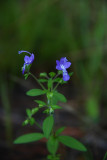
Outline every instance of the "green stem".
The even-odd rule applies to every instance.
[[[54,88],[53,90],[54,92],[60,83],[60,80]]]
[[[42,89],[46,90],[46,89],[39,81],[33,74],[29,72],[29,73],[37,82],[41,87]]]

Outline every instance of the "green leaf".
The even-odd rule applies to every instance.
[[[48,138],[51,132],[54,122],[53,116],[49,116],[44,120],[43,125],[43,132],[46,138]]]
[[[62,133],[66,127],[62,127],[58,129],[55,134],[56,134],[57,137],[60,133]]]
[[[30,73],[26,73],[25,75],[24,73],[25,80],[28,78],[29,74]]]
[[[55,72],[50,72],[49,74],[52,79],[56,74]]]
[[[42,106],[46,106],[46,103],[44,101],[38,100],[33,100],[39,104],[44,105]]]
[[[47,73],[45,72],[41,73],[40,72],[40,77],[47,77]]]
[[[67,100],[63,94],[59,93],[56,91],[54,93],[54,99],[55,97],[57,101],[60,101],[66,103],[67,101]]]
[[[43,83],[49,81],[46,79],[39,79],[39,82]]]
[[[62,109],[62,107],[58,105],[52,105],[52,109],[55,109],[53,110],[58,109]]]
[[[38,112],[39,108],[35,107],[37,108],[33,108],[31,112],[32,112],[32,116],[33,115],[37,112]]]
[[[46,90],[36,89],[33,89],[29,90],[26,94],[29,96],[37,96],[45,94],[47,91]]]
[[[58,139],[60,142],[69,147],[73,149],[75,149],[81,151],[87,151],[86,147],[80,142],[74,138],[69,136],[59,136]]]
[[[27,116],[30,117],[31,117],[32,113],[30,109],[26,109]]]
[[[55,155],[57,151],[59,142],[58,141],[57,139],[52,136],[50,136],[48,141],[47,144],[48,151],[52,154]]]
[[[107,152],[106,152],[103,160],[106,160],[107,156]]]
[[[52,84],[53,82],[51,78],[48,80],[48,88],[49,90],[52,86]]]
[[[32,116],[32,118],[30,118],[29,122],[31,126],[35,124],[35,120]]]
[[[14,141],[14,144],[19,144],[28,143],[40,140],[41,139],[45,136],[44,135],[40,133],[29,133],[31,134],[26,134],[19,137]]]
[[[75,72],[71,72],[70,71],[69,76],[72,76],[74,73]]]
[[[50,110],[48,109],[46,109],[42,112],[48,114],[49,114]]]
[[[55,81],[53,82],[57,82],[61,83],[63,81],[62,78],[57,78],[53,80]]]
[[[29,120],[27,118],[22,124],[22,126],[24,126],[28,124],[29,122]]]

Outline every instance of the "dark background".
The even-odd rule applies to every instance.
[[[27,126],[23,128],[21,124],[26,117],[25,108],[31,108],[35,106],[33,99],[25,94],[28,89],[39,87],[32,78],[29,78],[25,81],[20,70],[23,64],[24,53],[23,55],[18,55],[18,50],[26,50],[35,54],[35,59],[30,70],[38,77],[40,72],[46,72],[55,71],[56,61],[63,57],[67,57],[68,60],[72,62],[71,68],[68,70],[75,72],[74,73],[70,81],[62,87],[61,85],[58,90],[66,96],[69,101],[65,104],[59,104],[63,106],[64,110],[56,112],[56,127],[67,126],[67,128],[64,133],[65,134],[71,135],[80,140],[88,149],[88,153],[84,153],[60,146],[59,153],[63,154],[62,159],[69,160],[102,160],[107,149],[107,84],[106,86],[107,78],[107,31],[107,2],[103,0],[51,0],[6,0],[0,2],[0,145],[1,159],[6,160],[23,160],[44,159],[48,153],[46,149],[45,142],[43,141],[25,145],[13,145],[13,140],[17,137],[25,133],[29,133],[33,131],[38,131],[37,127]],[[44,118],[41,118],[42,114],[38,113],[36,118],[37,118],[41,125]]]

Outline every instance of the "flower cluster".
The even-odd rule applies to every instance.
[[[57,63],[56,68],[58,70],[62,70],[63,72],[63,79],[64,81],[68,81],[70,78],[70,77],[66,69],[70,67],[71,63],[67,61],[69,60],[66,59],[66,57],[62,57],[59,62],[59,60],[56,60],[56,65]]]
[[[71,63],[72,62],[67,62],[69,61],[65,58],[67,57],[62,57],[59,62],[59,60],[56,60],[56,65],[57,63],[56,68],[57,70],[61,70],[63,74],[63,79],[64,81],[68,81],[70,78],[70,77],[66,69],[70,67]],[[34,60],[34,54],[32,53],[31,55],[31,53],[27,51],[22,50],[17,53],[20,54],[24,52],[28,53],[30,56],[26,56],[25,54],[24,60],[24,64],[22,68],[22,73],[24,74],[25,71],[27,66],[29,66]]]
[[[27,66],[29,66],[34,60],[34,54],[32,53],[31,55],[31,53],[27,51],[22,50],[17,53],[20,54],[24,52],[28,53],[30,56],[29,58],[29,56],[25,56],[24,59],[24,64],[22,68],[22,73],[24,74],[26,67]]]

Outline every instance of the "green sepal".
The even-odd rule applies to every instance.
[[[75,149],[81,151],[87,151],[86,147],[80,142],[74,138],[69,136],[62,136],[62,135],[58,137],[58,140],[65,145],[73,149]]]
[[[75,72],[70,72],[69,74],[70,78],[74,73]]]
[[[26,134],[19,137],[14,141],[14,144],[19,144],[28,143],[40,140],[40,139],[44,138],[44,135],[40,133],[28,133],[30,134]]]
[[[59,143],[57,139],[58,138],[53,137],[55,136],[50,136],[47,143],[47,148],[49,152],[53,155],[55,155],[57,151]]]
[[[49,75],[52,79],[56,74],[55,72],[50,72]]]

